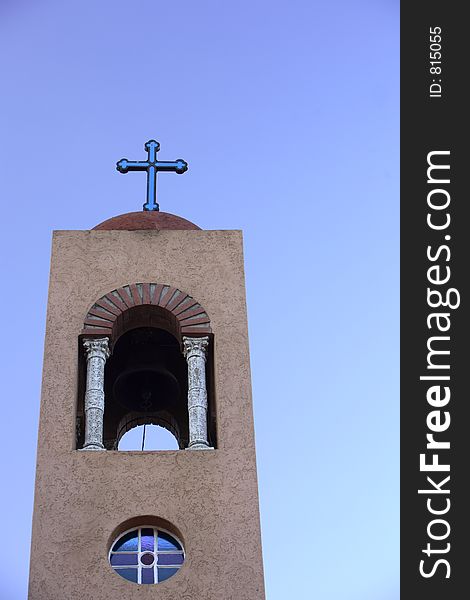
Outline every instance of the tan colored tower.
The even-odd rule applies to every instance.
[[[30,600],[115,600],[119,599],[198,600],[260,600],[265,599],[261,551],[241,233],[237,231],[204,231],[186,220],[166,213],[151,211],[117,216],[88,231],[55,231],[53,240],[38,447],[29,596]],[[159,424],[173,433],[181,449],[172,451],[117,451],[118,442],[127,430],[145,423]]]

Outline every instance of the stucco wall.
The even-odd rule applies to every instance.
[[[54,233],[48,306],[38,451],[29,600],[114,600],[124,598],[171,600],[263,600],[264,592],[260,537],[241,233],[236,231],[59,231]],[[207,451],[117,452],[85,452],[74,450],[77,385],[77,341],[86,314],[93,302],[109,291],[131,282],[155,281],[172,285],[195,297],[208,312],[214,334],[214,363],[216,394],[218,450]],[[153,515],[173,523],[182,537],[186,552],[185,566],[173,577],[158,585],[135,585],[116,575],[108,563],[107,554],[113,533],[120,524],[138,515]]]

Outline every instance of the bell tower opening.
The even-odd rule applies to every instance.
[[[137,431],[127,437],[127,441],[120,445],[121,438],[136,427],[156,426],[169,432],[176,441],[176,447],[150,429],[148,443],[143,445],[143,450],[159,450],[216,447],[216,427],[213,376],[213,356],[208,315],[200,305],[185,293],[169,286],[154,284],[133,284],[111,292],[96,302],[90,310],[85,321],[85,327],[79,339],[79,372],[76,449],[126,450],[131,438],[137,436]],[[203,390],[198,379],[203,370],[204,374]],[[131,449],[141,451],[142,445]],[[139,446],[135,441],[130,446]]]
[[[159,425],[167,429],[174,435],[181,450],[188,445],[187,373],[186,363],[177,339],[170,333],[162,329],[150,327],[140,327],[126,332],[115,343],[112,354],[106,363],[105,372],[105,398],[109,399],[105,405],[103,434],[105,447],[118,450],[120,440],[127,432],[137,426],[146,425]]]

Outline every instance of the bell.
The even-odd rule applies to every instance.
[[[175,366],[174,358],[181,358],[177,342],[166,331],[141,328],[130,332],[124,338],[114,352],[116,363],[112,380],[112,390],[115,401],[130,410],[140,412],[152,412],[164,409],[172,411],[180,397],[180,385],[174,373]]]
[[[167,369],[160,365],[151,366],[147,364],[142,364],[130,368],[121,373],[116,379],[113,386],[113,393],[115,400],[130,410],[140,412],[151,412],[163,409],[169,409],[176,404],[180,395],[180,387],[176,377]]]

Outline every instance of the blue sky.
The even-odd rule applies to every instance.
[[[195,2],[122,1],[4,0],[0,1],[0,68],[2,75],[0,102],[0,191],[3,231],[0,237],[3,285],[2,360],[1,510],[4,517],[0,562],[0,598],[24,600],[26,591],[51,229],[88,229],[110,216],[140,209],[145,199],[145,176],[135,173],[123,177],[114,168],[119,158],[144,159],[143,142],[152,137],[161,142],[160,159],[184,158],[190,165],[186,175],[163,174],[158,181],[161,209],[181,215],[207,229],[244,229],[250,337],[266,586],[268,600],[398,600],[398,263],[399,17],[397,0],[367,0]],[[290,560],[287,548],[299,551]],[[270,294],[278,301],[265,303]]]

